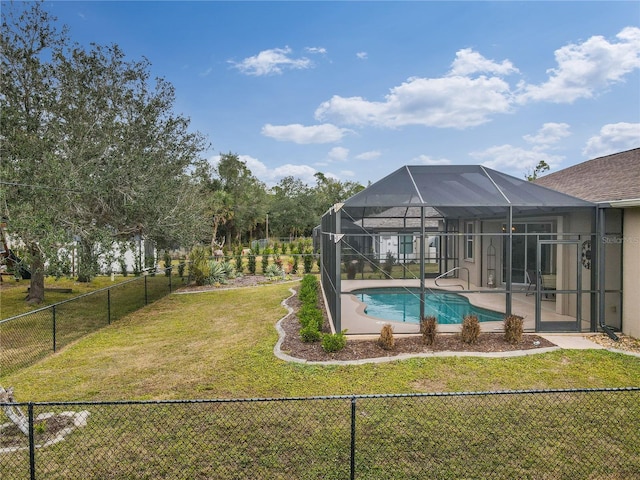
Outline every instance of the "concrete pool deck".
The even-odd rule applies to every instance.
[[[418,279],[395,279],[393,280],[342,280],[341,313],[342,329],[347,329],[349,335],[367,335],[379,333],[384,324],[391,324],[395,334],[419,334],[419,324],[393,321],[372,317],[365,314],[365,305],[349,292],[365,288],[397,287],[418,288],[420,284]],[[445,290],[451,293],[456,293],[467,297],[472,305],[503,313],[505,312],[505,293],[489,289],[476,287],[471,284],[471,290],[481,290],[488,293],[468,293],[460,288],[461,283],[467,283],[457,278],[439,279],[439,285],[435,284],[434,279],[425,279],[425,288],[441,291]],[[530,295],[524,290],[512,294],[512,313],[524,318],[524,332],[535,332],[535,295]],[[543,319],[547,321],[576,321],[571,317],[555,313],[555,299],[545,299],[542,304]],[[483,332],[495,332],[504,330],[502,321],[495,322],[481,322],[481,328]],[[447,333],[460,332],[460,325],[439,324],[438,328],[440,332]],[[583,330],[589,330],[588,322],[583,322]]]

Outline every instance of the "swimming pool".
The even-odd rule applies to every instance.
[[[365,313],[369,316],[387,320],[418,324],[420,315],[420,290],[416,288],[389,287],[387,288],[372,288],[355,290],[351,292],[357,299],[366,305]],[[428,290],[425,293],[425,316],[435,316],[439,324],[461,324],[465,315],[475,314],[480,322],[503,321],[504,317],[503,313],[471,305],[467,298],[456,293]]]

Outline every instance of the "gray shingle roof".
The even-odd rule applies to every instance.
[[[631,150],[593,159],[536,179],[535,184],[549,188],[592,202],[605,202],[636,199],[640,198],[640,147]]]

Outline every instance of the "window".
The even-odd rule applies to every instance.
[[[402,235],[404,236],[400,236],[400,254],[404,255],[409,254],[413,254],[413,241],[414,237],[411,235]]]
[[[474,226],[473,222],[467,222],[465,225],[465,256],[464,254],[466,260],[473,260],[474,256],[474,235],[473,237],[474,230]]]

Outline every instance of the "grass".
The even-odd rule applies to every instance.
[[[81,340],[33,366],[0,378],[1,384],[15,386],[18,398],[36,401],[270,397],[324,395],[486,390],[618,387],[640,385],[640,359],[602,350],[566,350],[524,357],[489,359],[465,357],[444,357],[350,366],[322,366],[287,363],[273,356],[273,347],[277,340],[274,324],[286,312],[280,303],[289,293],[290,284],[276,284],[246,289],[225,290],[189,295],[171,295]]]
[[[24,300],[27,294],[27,288],[29,288],[29,280],[12,281],[4,280],[0,297],[0,318],[5,319],[17,315],[35,310],[39,308],[61,302],[80,295],[126,281],[130,280],[134,277],[126,277],[116,274],[114,282],[107,276],[94,277],[89,283],[78,282],[73,279],[65,278],[45,277],[45,288],[71,288],[73,293],[62,293],[51,291],[45,292],[45,297],[44,302],[38,305],[28,305]]]
[[[273,325],[286,312],[281,304],[292,284],[272,284],[267,286],[187,295],[171,295],[81,339],[35,365],[0,378],[0,385],[14,386],[18,401],[75,401],[86,400],[244,398],[459,391],[617,387],[640,386],[640,358],[599,350],[566,350],[524,357],[489,359],[458,357],[419,359],[367,365],[325,366],[285,363],[272,355],[278,337]],[[568,393],[564,395],[365,398],[357,400],[357,478],[396,479],[433,477],[442,478],[572,478],[631,478],[640,468],[640,444],[637,440],[640,404],[633,396],[626,405],[611,402],[608,396]],[[347,478],[349,465],[350,403],[347,398],[322,401],[237,402],[161,405],[38,406],[35,412],[90,409],[89,426],[73,432],[64,442],[36,451],[39,478],[75,478],[80,470],[89,478]],[[28,451],[0,458],[8,478],[19,478],[28,462]]]

